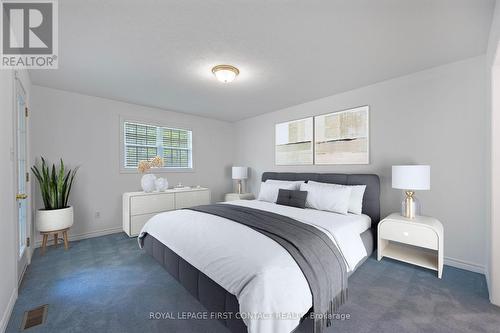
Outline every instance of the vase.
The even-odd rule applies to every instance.
[[[166,178],[157,178],[155,181],[155,186],[157,191],[159,192],[163,192],[167,190],[168,188],[168,182]]]
[[[61,209],[47,210],[38,210],[36,214],[36,222],[38,231],[43,232],[48,232],[61,230],[69,228],[73,225],[73,207],[71,206],[66,208]]]
[[[141,179],[141,186],[144,192],[149,193],[154,191],[156,187],[155,184],[156,176],[153,174],[145,174]]]

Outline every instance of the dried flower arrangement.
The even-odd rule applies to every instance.
[[[156,156],[150,160],[143,160],[139,162],[138,166],[138,170],[140,173],[144,173],[148,171],[149,169],[154,168],[159,168],[164,166],[164,162],[162,158],[160,156]]]

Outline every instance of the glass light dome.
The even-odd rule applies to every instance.
[[[212,68],[212,73],[216,76],[217,80],[223,83],[229,83],[233,81],[239,73],[239,71],[236,67],[229,65],[218,65]]]

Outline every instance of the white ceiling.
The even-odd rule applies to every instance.
[[[235,121],[443,64],[485,53],[495,0],[235,0],[231,1],[213,0],[140,0],[59,0],[59,70],[31,70],[31,77],[34,84],[231,121]],[[216,81],[210,71],[211,67],[222,62],[238,66],[242,74],[231,84],[225,85]]]

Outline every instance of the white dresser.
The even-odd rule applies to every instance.
[[[150,218],[159,213],[167,211],[201,205],[210,203],[210,191],[206,188],[187,188],[185,189],[170,189],[164,192],[154,192],[150,193],[140,192],[128,192],[123,194],[123,229],[130,237],[137,236],[144,225]]]

